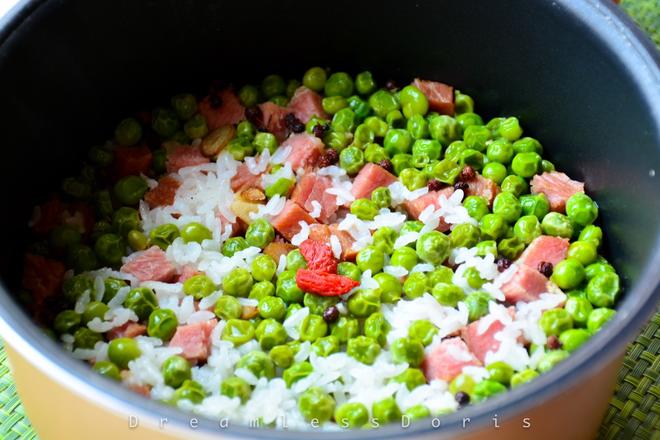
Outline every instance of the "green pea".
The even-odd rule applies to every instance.
[[[543,148],[539,141],[533,138],[529,137],[524,137],[517,140],[513,143],[513,148],[516,153],[527,153],[532,152],[541,155],[543,154]]]
[[[525,248],[525,242],[515,235],[514,237],[502,239],[498,245],[498,253],[504,257],[510,260],[515,260],[521,255]]]
[[[398,175],[404,170],[413,167],[412,160],[412,155],[404,153],[394,155],[391,159],[391,163],[392,162],[395,174]]]
[[[509,175],[502,181],[501,186],[501,191],[512,193],[516,196],[520,196],[525,193],[529,191],[529,186],[525,179],[519,176],[515,175]]]
[[[585,268],[585,272],[586,278],[589,281],[598,275],[605,273],[615,273],[614,268],[610,265],[605,263],[597,262],[589,265]]]
[[[353,175],[357,174],[364,164],[364,155],[362,151],[357,147],[353,146],[349,146],[340,152],[339,163],[340,167],[346,170],[349,175]]]
[[[620,288],[619,276],[614,273],[602,273],[594,277],[588,282],[586,290],[587,299],[596,307],[611,307],[616,301]]]
[[[489,254],[491,254],[496,257],[498,252],[497,249],[497,243],[492,240],[486,240],[482,241],[476,245],[477,251],[477,255],[483,257]]]
[[[613,318],[616,313],[614,309],[604,308],[595,308],[589,315],[587,323],[587,328],[590,332],[594,333],[601,329],[603,325]]]
[[[570,329],[565,331],[560,334],[559,339],[562,345],[562,349],[568,351],[569,353],[574,351],[587,341],[591,337],[591,333],[585,329]]]
[[[386,115],[385,120],[389,127],[398,129],[402,129],[406,126],[406,121],[401,111],[397,109],[390,112]]]
[[[459,392],[463,392],[467,394],[472,394],[474,390],[476,384],[473,378],[465,373],[461,373],[452,380],[449,385],[449,389],[450,393],[455,394]]]
[[[359,323],[357,319],[343,316],[341,316],[335,323],[331,325],[331,335],[336,337],[342,344],[346,343],[349,339],[359,335]]]
[[[513,229],[514,236],[526,244],[531,243],[536,238],[542,235],[542,231],[541,224],[536,216],[532,215],[524,215],[517,220]]]
[[[472,248],[479,242],[480,236],[480,229],[473,225],[468,223],[464,223],[456,226],[452,231],[450,235],[451,248],[465,247]]]
[[[434,265],[440,265],[446,260],[450,252],[450,239],[444,234],[438,231],[431,231],[421,235],[417,241],[416,250],[420,259]]]
[[[420,232],[424,225],[423,223],[417,220],[406,220],[400,230],[400,235],[403,235],[410,232]]]
[[[109,301],[117,294],[118,290],[127,286],[126,281],[115,278],[109,277],[104,282],[105,290],[103,298],[103,302],[107,303]]]
[[[538,377],[539,373],[532,369],[527,369],[522,371],[514,373],[511,379],[511,388],[515,388],[523,384],[528,382],[537,377]]]
[[[389,129],[390,128],[384,120],[377,116],[370,116],[365,119],[364,124],[373,132],[376,137],[384,137]]]
[[[225,396],[232,398],[239,398],[243,404],[250,398],[252,391],[251,387],[245,380],[241,378],[236,376],[232,376],[223,380],[220,386],[220,393]]]
[[[256,351],[252,351],[243,356],[236,365],[236,368],[245,368],[257,377],[263,377],[271,379],[275,376],[275,367],[272,361],[264,352]]]
[[[341,405],[335,410],[334,417],[337,423],[343,428],[359,428],[365,426],[369,420],[369,412],[365,405],[359,402],[348,402]]]
[[[584,227],[579,235],[579,241],[590,241],[594,242],[597,248],[599,247],[603,239],[603,235],[602,230],[600,227],[593,225],[589,225]]]
[[[340,275],[346,276],[358,282],[361,278],[361,272],[359,268],[354,263],[348,262],[342,262],[338,264],[337,273]]]
[[[575,325],[581,327],[586,327],[588,319],[593,309],[591,304],[586,298],[582,297],[569,297],[566,302],[565,306],[565,310],[569,313]]]
[[[550,172],[555,171],[556,168],[555,167],[553,163],[549,161],[544,159],[541,163],[541,170],[544,172]]]
[[[510,223],[514,222],[519,218],[522,211],[520,202],[516,196],[509,192],[502,192],[495,197],[493,204],[493,213],[502,217],[505,221]]]
[[[271,318],[277,320],[282,320],[286,314],[286,305],[282,299],[278,297],[266,296],[259,301],[258,309],[261,317],[265,319]]]
[[[272,74],[265,77],[262,82],[261,87],[262,92],[266,98],[272,98],[278,95],[284,95],[286,91],[286,85],[284,79],[278,75]]]
[[[415,115],[424,115],[428,112],[429,106],[428,100],[422,91],[412,85],[408,85],[401,90],[399,94],[400,103],[402,107],[404,115],[408,118],[411,118]]]
[[[313,342],[322,337],[326,335],[328,328],[326,323],[322,316],[310,314],[303,320],[300,326],[300,340]]]
[[[404,129],[393,128],[387,131],[383,142],[383,146],[387,154],[391,156],[402,153],[410,153],[413,139],[409,132]]]
[[[161,137],[167,139],[173,136],[180,128],[180,124],[177,116],[175,112],[168,108],[156,108],[152,113],[152,129]]]
[[[488,365],[486,368],[489,373],[489,378],[492,380],[504,385],[508,385],[509,384],[514,373],[514,371],[512,367],[506,363],[501,361],[498,361]]]
[[[288,388],[289,388],[296,382],[306,377],[313,372],[313,367],[309,362],[303,361],[305,362],[296,363],[285,369],[282,376]]]
[[[104,316],[109,309],[109,307],[104,303],[100,301],[91,301],[85,308],[83,312],[82,317],[78,317],[78,322],[83,322],[81,323],[86,324],[95,318],[103,320]],[[73,316],[69,316],[69,324],[72,324],[76,320]],[[57,317],[56,320],[57,323]]]
[[[560,262],[555,265],[551,279],[553,281],[562,289],[569,290],[577,287],[581,284],[585,277],[585,271],[583,265],[576,259],[572,258],[568,258]]]
[[[235,346],[239,346],[253,339],[255,335],[255,330],[252,324],[248,321],[233,318],[235,319],[228,319],[220,337],[222,340],[226,340],[233,343]]]
[[[295,179],[279,178],[276,182],[269,186],[265,190],[265,194],[268,198],[272,198],[276,195],[284,196],[285,197],[289,194],[295,183]]]
[[[395,303],[401,298],[402,292],[402,285],[398,278],[388,273],[378,273],[373,278],[378,284],[382,302],[385,303]]]
[[[378,187],[372,192],[371,197],[371,201],[375,204],[377,209],[384,208],[389,208],[392,202],[391,191],[386,187]]]
[[[540,326],[546,335],[550,336],[551,335],[559,336],[562,332],[573,327],[573,322],[570,314],[564,309],[556,309],[546,310],[542,315],[539,321]]]
[[[569,352],[562,350],[553,350],[546,353],[540,360],[537,366],[537,368],[540,373],[544,373],[549,371],[569,356]]]
[[[82,235],[76,228],[67,225],[63,225],[55,228],[51,231],[49,239],[51,245],[54,249],[65,250],[71,246],[79,244],[82,240]]]
[[[488,201],[484,198],[480,196],[468,196],[463,200],[463,205],[466,209],[471,217],[478,221],[480,221],[485,216],[489,213]]]
[[[127,240],[128,244],[133,250],[138,251],[144,250],[148,247],[149,243],[149,239],[145,234],[140,231],[136,230],[131,230],[127,236]]]
[[[482,235],[495,240],[506,234],[507,228],[506,220],[500,215],[496,214],[485,214],[481,219],[479,224]]]
[[[460,140],[452,141],[447,147],[445,153],[445,158],[454,161],[458,161],[462,152],[468,149],[464,141]]]
[[[463,139],[466,145],[469,149],[473,149],[482,152],[486,150],[486,144],[489,139],[490,141],[490,130],[486,127],[482,125],[472,125],[465,128],[463,135]]]
[[[254,283],[247,298],[253,299],[260,300],[266,297],[275,295],[276,290],[275,286],[272,282],[268,281],[261,281]]]
[[[544,234],[566,238],[571,238],[573,234],[573,227],[568,217],[556,212],[549,212],[543,219],[541,224]]]
[[[479,289],[486,282],[482,277],[481,279],[480,273],[476,267],[468,267],[464,273],[464,277],[467,281],[468,285],[474,289]]]
[[[448,145],[453,141],[458,139],[460,135],[460,127],[454,118],[446,115],[433,115],[429,117],[429,131],[432,139],[439,141],[443,145]]]
[[[450,307],[456,307],[457,303],[465,298],[465,293],[460,287],[449,283],[442,282],[435,284],[431,292],[434,298],[442,305]]]
[[[318,315],[323,315],[324,311],[328,308],[337,304],[341,300],[336,297],[326,297],[310,293],[306,293],[304,296],[303,301],[304,306],[309,308],[310,313]]]
[[[490,162],[485,164],[481,172],[484,177],[493,181],[499,185],[506,178],[507,174],[507,169],[503,164],[495,162]]]
[[[537,174],[540,169],[542,159],[537,153],[531,152],[526,153],[519,153],[514,156],[511,166],[514,173],[520,177],[529,178]]]
[[[148,186],[144,179],[138,176],[130,175],[118,180],[114,187],[113,191],[115,196],[120,203],[124,205],[136,205],[141,200],[148,189]]]
[[[119,266],[124,255],[126,246],[124,240],[118,235],[111,233],[107,233],[100,236],[96,241],[94,248],[96,254],[101,262],[109,266]]]
[[[341,96],[332,96],[328,97],[324,97],[322,100],[322,107],[327,114],[333,115],[339,112],[339,111],[348,107],[348,102],[346,98]]]
[[[414,367],[421,365],[424,355],[424,345],[416,339],[408,338],[399,338],[393,342],[390,348],[394,362],[407,363],[411,366]]]
[[[380,309],[380,293],[376,290],[366,289],[356,291],[349,299],[347,305],[348,311],[359,318],[363,318],[379,311]]]
[[[275,234],[273,226],[265,219],[257,219],[250,224],[245,234],[246,241],[251,246],[259,247],[263,249],[266,245],[273,241]]]
[[[287,81],[286,90],[286,97],[290,99],[293,97],[297,89],[302,85],[301,82],[296,79],[291,79]]]
[[[247,297],[253,284],[253,279],[249,271],[243,268],[235,268],[222,280],[223,290],[228,295],[243,297]]]
[[[418,259],[417,254],[414,249],[405,246],[398,249],[394,250],[391,257],[390,264],[394,266],[399,266],[404,268],[409,271],[418,263]]]
[[[293,349],[288,345],[279,345],[272,348],[269,353],[269,357],[277,367],[282,368],[287,368],[291,366],[293,362],[295,354]]]
[[[385,424],[401,420],[401,413],[393,397],[389,397],[384,399],[377,402],[373,403],[372,408],[372,414],[373,418],[378,420],[380,424],[381,423]]]
[[[327,96],[341,96],[347,98],[353,94],[354,84],[352,78],[346,72],[337,72],[330,75],[327,79],[324,86],[325,94]]]
[[[224,295],[219,297],[216,303],[214,311],[215,315],[220,318],[226,320],[234,319],[240,317],[242,313],[242,306],[237,298],[228,295]]]
[[[484,316],[488,313],[488,306],[491,296],[487,292],[483,291],[477,291],[467,295],[464,301],[468,309],[468,317],[470,321],[475,321]]]
[[[356,76],[355,83],[355,87],[357,92],[361,95],[367,95],[373,92],[376,88],[376,84],[370,71],[363,71]]]
[[[73,333],[74,339],[74,347],[78,348],[89,349],[93,349],[97,342],[103,341],[103,336],[85,327],[80,327]]]
[[[192,139],[201,139],[205,137],[208,133],[209,129],[205,118],[200,113],[191,117],[184,125],[184,131],[187,136]]]
[[[114,133],[115,139],[119,145],[126,146],[131,146],[137,144],[142,136],[142,129],[140,124],[135,118],[125,118],[117,126]]]
[[[277,263],[268,255],[263,254],[256,256],[251,265],[251,270],[253,278],[258,281],[268,281],[272,279],[276,272],[277,268]]]
[[[287,270],[295,270],[305,268],[308,266],[302,254],[299,249],[291,250],[287,255]]]
[[[77,178],[70,177],[63,180],[62,183],[61,188],[64,193],[76,199],[87,199],[91,197],[92,193],[92,189],[89,183]]]
[[[486,153],[488,160],[492,162],[499,163],[505,165],[509,164],[513,158],[514,154],[514,149],[510,142],[503,139],[499,139],[493,141],[487,146]]]
[[[176,113],[179,118],[183,120],[187,120],[191,118],[197,111],[197,102],[193,94],[179,94],[172,97],[170,102],[172,107]]]
[[[203,274],[198,274],[193,276],[186,280],[183,284],[183,291],[186,295],[190,295],[194,296],[198,300],[210,295],[217,290],[216,286],[212,279],[207,276]]]
[[[451,283],[453,279],[454,272],[449,268],[445,266],[438,266],[433,271],[428,273],[427,277],[429,286],[434,286],[438,283]]]
[[[364,220],[373,220],[378,213],[378,206],[372,200],[364,198],[355,200],[351,204],[350,210],[352,214],[356,215],[359,219]]]
[[[550,208],[548,200],[544,194],[538,194],[534,195],[523,195],[520,197],[520,201],[522,209],[522,214],[525,216],[533,215],[534,216],[541,220],[549,213]]]
[[[275,295],[283,299],[288,304],[302,302],[304,294],[304,292],[297,286],[295,278],[295,270],[288,270],[283,272],[278,276]]]
[[[114,153],[104,146],[92,146],[89,151],[87,158],[95,165],[101,168],[105,168],[112,164],[114,157]]]
[[[312,90],[319,92],[323,90],[326,84],[327,76],[325,69],[318,67],[313,67],[308,69],[303,76],[303,80],[302,81],[304,86]]]
[[[260,344],[261,348],[265,350],[268,350],[275,346],[285,343],[287,339],[287,334],[282,324],[273,318],[268,318],[261,321],[257,327],[255,333],[256,338]]]
[[[375,143],[367,143],[364,147],[364,158],[367,162],[374,163],[378,163],[389,158],[387,154],[384,149],[379,145]]]
[[[381,347],[376,340],[367,336],[358,336],[348,340],[346,351],[347,355],[367,365],[372,365],[381,350]]]
[[[515,117],[509,117],[499,122],[499,127],[497,131],[500,136],[508,141],[512,142],[520,138],[522,134],[522,129],[517,118]]]
[[[176,331],[178,324],[177,318],[173,311],[169,309],[156,309],[149,316],[147,331],[148,335],[166,341],[170,340]]]
[[[409,275],[404,282],[403,286],[403,290],[407,298],[412,299],[420,297],[429,290],[428,286],[427,277],[424,273],[420,272],[416,272]]]
[[[388,113],[399,109],[399,103],[394,95],[389,92],[385,90],[379,90],[371,95],[369,98],[369,104],[376,115],[382,118],[386,117]]]
[[[199,404],[204,400],[205,396],[205,392],[201,384],[193,380],[185,380],[182,384],[174,393],[171,400],[174,404],[175,403],[181,400],[188,400],[195,404]]]
[[[168,246],[172,244],[174,240],[180,236],[180,232],[176,225],[172,224],[162,224],[151,230],[150,235],[149,233],[151,243],[161,248],[161,249],[166,250]]]
[[[474,101],[469,95],[461,93],[459,90],[455,90],[454,95],[455,93],[454,105],[455,103],[455,113],[459,115],[464,113],[473,112],[474,108]]]
[[[161,370],[166,385],[176,388],[180,387],[186,380],[190,380],[192,377],[190,363],[184,358],[178,355],[173,355],[166,359],[162,365]]]
[[[109,361],[98,361],[94,363],[93,370],[102,375],[109,378],[117,381],[121,380],[120,372],[117,366],[113,363]]]
[[[64,310],[55,316],[53,327],[55,331],[61,334],[68,333],[72,333],[81,323],[81,315],[72,310]]]
[[[396,382],[405,384],[408,390],[411,391],[420,386],[426,384],[426,379],[423,372],[417,368],[408,368],[403,372],[391,379]]]
[[[124,307],[128,308],[134,311],[140,320],[146,320],[149,316],[158,306],[158,301],[154,293],[150,288],[142,287],[130,290],[123,303]]]
[[[136,359],[141,355],[141,351],[138,346],[137,342],[133,339],[125,337],[117,338],[109,342],[108,347],[108,359],[115,364],[121,369],[126,369],[130,361]]]
[[[484,157],[482,153],[476,150],[472,149],[464,149],[460,154],[458,158],[460,164],[464,166],[470,166],[476,170],[482,170],[484,163]]]
[[[566,201],[566,212],[569,219],[574,223],[581,226],[586,226],[594,222],[598,215],[598,206],[589,196],[583,193],[575,193]]]
[[[507,387],[502,384],[493,380],[486,379],[480,382],[475,385],[474,390],[472,396],[475,402],[480,402],[485,400],[495,395],[503,393],[507,391]]]
[[[354,131],[355,127],[355,114],[352,109],[348,108],[343,108],[335,113],[332,119],[331,126],[332,130],[336,132],[350,132]]]
[[[257,87],[253,85],[245,85],[239,90],[238,95],[239,99],[243,106],[247,108],[255,106],[258,102],[259,96],[259,91]]]
[[[457,122],[461,128],[464,133],[467,127],[474,126],[483,126],[484,124],[482,118],[478,114],[471,112],[467,112],[460,114],[456,113],[455,117]],[[489,139],[491,134],[489,129],[488,133]]]
[[[382,271],[385,261],[385,255],[382,250],[374,246],[367,246],[359,251],[356,257],[356,264],[361,271],[371,270],[372,275],[381,271]]]
[[[68,266],[73,268],[75,273],[80,273],[92,270],[97,269],[99,265],[95,252],[91,247],[81,244],[70,246],[67,252],[66,262]]]
[[[329,421],[332,417],[335,410],[335,400],[328,394],[324,392],[322,388],[318,387],[313,387],[308,389],[302,394],[300,396],[298,402],[298,407],[305,420],[310,421],[314,420],[319,423]]]
[[[402,170],[399,176],[401,181],[408,190],[413,191],[425,187],[427,183],[427,178],[424,173],[414,168],[408,168],[403,170]]]
[[[422,115],[416,114],[409,118],[406,124],[406,129],[411,135],[414,139],[418,140],[422,140],[430,135],[428,127],[428,122]],[[439,146],[439,143],[436,144]],[[405,114],[405,108],[404,111]]]
[[[349,97],[347,101],[349,107],[354,113],[357,121],[362,121],[371,114],[371,109],[367,101],[364,100],[356,95],[352,95],[354,96]],[[371,141],[373,141],[373,133],[367,124],[362,127],[369,132],[372,133],[372,137]]]
[[[438,332],[438,328],[428,320],[417,320],[412,322],[408,329],[408,337],[412,339],[416,340],[420,342],[425,346],[430,345],[433,339]]]
[[[311,347],[313,352],[322,357],[326,357],[333,353],[338,352],[340,348],[340,342],[336,336],[328,335],[329,336],[322,337],[318,339],[313,343]]]
[[[253,144],[256,150],[260,155],[264,150],[268,150],[272,155],[277,148],[277,140],[275,136],[271,133],[263,132],[259,132],[254,136]]]
[[[582,264],[586,266],[596,261],[598,255],[597,250],[596,243],[592,241],[577,241],[572,243],[569,247],[567,255],[568,258],[573,258],[577,260]]]
[[[387,341],[386,337],[392,327],[381,312],[377,312],[372,314],[364,321],[364,334],[377,342],[383,347]]]

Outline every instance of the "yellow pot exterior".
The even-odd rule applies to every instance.
[[[159,419],[155,417],[151,421],[143,416],[139,421],[139,427],[129,428],[129,414],[106,406],[102,401],[96,401],[60,383],[38,368],[8,344],[6,348],[18,390],[29,418],[41,440],[82,440],[93,439],[98,440],[137,439],[144,440],[193,439],[211,438],[192,428],[182,430],[170,428],[167,424],[159,427]],[[531,408],[523,414],[511,415],[501,415],[489,426],[479,429],[470,429],[469,424],[460,438],[467,440],[487,439],[500,440],[522,439],[547,440],[581,440],[595,438],[614,386],[617,371],[620,365],[620,356],[574,388],[570,388],[559,396]],[[228,438],[227,432],[219,429],[212,438]]]

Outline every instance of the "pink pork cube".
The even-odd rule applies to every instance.
[[[481,364],[462,339],[458,337],[446,339],[433,348],[423,361],[422,368],[426,377],[429,381],[437,379],[443,380],[449,382],[455,377],[461,373],[463,368],[467,366],[480,366]]]
[[[154,246],[142,252],[137,254],[122,266],[120,270],[125,273],[128,273],[134,276],[141,282],[148,281],[159,281],[166,282],[172,280],[176,273],[176,268],[167,258],[165,252],[157,246]]]
[[[566,201],[573,195],[580,192],[584,192],[584,183],[570,179],[566,174],[555,171],[550,172],[546,172],[540,175],[535,175],[531,181],[531,192],[534,194],[542,193],[547,197],[552,211],[561,212],[565,211]]]
[[[211,320],[180,326],[177,329],[169,344],[170,347],[180,347],[183,351],[180,355],[191,362],[203,361],[207,359],[210,351],[211,340],[210,339],[211,333],[217,324],[217,320],[211,318]]]

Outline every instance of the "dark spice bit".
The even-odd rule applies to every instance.
[[[475,178],[476,177],[476,173],[474,169],[471,166],[467,165],[462,170],[459,176],[459,180],[465,182],[469,181]]]
[[[387,171],[391,173],[395,172],[394,171],[393,165],[391,161],[387,159],[383,159],[377,164],[381,167]]]
[[[497,266],[498,272],[503,272],[508,269],[511,265],[512,261],[504,257],[498,257],[495,262]]]
[[[305,129],[305,125],[292,113],[288,113],[285,117],[285,125],[291,132],[296,133],[302,133]]]
[[[395,80],[391,79],[390,79],[388,80],[387,80],[384,86],[387,90],[392,91],[393,91],[399,88]]]
[[[461,406],[464,406],[470,403],[470,395],[464,392],[460,391],[455,394],[455,399],[457,403]]]
[[[550,349],[560,349],[562,346],[561,342],[556,335],[552,335],[547,338],[547,347]]]
[[[339,311],[336,306],[333,305],[324,310],[323,315],[323,319],[328,323],[333,323],[337,321],[339,317]]]
[[[538,267],[538,271],[545,276],[549,278],[552,275],[553,271],[553,264],[549,262],[543,261],[539,263]]]
[[[339,159],[339,153],[334,149],[330,148],[326,150],[321,156],[319,162],[319,167],[322,168],[327,167],[333,165],[337,163]]]
[[[258,127],[262,127],[262,121],[263,115],[261,110],[258,106],[254,106],[246,109],[245,114],[246,119],[254,124]]]
[[[209,95],[209,100],[211,108],[216,109],[222,106],[222,100],[217,94],[213,93]]]
[[[329,125],[319,123],[319,124],[314,125],[312,130],[315,137],[322,139],[325,135],[329,128]]]
[[[454,189],[457,190],[461,190],[466,191],[469,187],[469,185],[464,181],[459,181],[454,184]]]
[[[431,191],[438,191],[443,188],[444,184],[438,180],[436,179],[433,179],[429,180],[427,185],[430,192]]]

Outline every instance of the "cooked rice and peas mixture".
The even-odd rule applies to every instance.
[[[485,123],[475,111],[472,98],[442,83],[418,79],[400,88],[391,80],[379,88],[369,71],[354,76],[313,67],[298,82],[270,74],[259,87],[213,85],[203,100],[186,93],[172,97],[170,105],[120,121],[113,140],[91,149],[80,175],[63,180],[61,193],[36,208],[31,226],[35,239],[26,255],[24,283],[34,315],[72,356],[88,362],[94,370],[146,396],[207,417],[241,423],[260,419],[263,425],[305,429],[315,420],[328,429],[365,427],[400,421],[403,414],[413,420],[448,413],[522,385],[563,361],[614,316],[620,278],[599,252],[603,231],[594,224],[599,210],[580,182],[572,180],[543,158],[542,144],[524,134],[517,117],[496,117]]]

